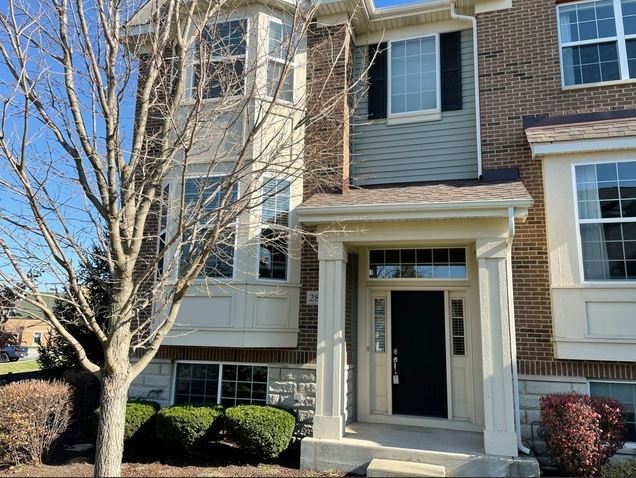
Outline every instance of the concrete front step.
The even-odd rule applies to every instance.
[[[417,463],[401,461],[381,459],[373,459],[368,466],[366,476],[370,478],[373,477],[446,477],[446,472],[445,467],[441,466],[423,463]]]

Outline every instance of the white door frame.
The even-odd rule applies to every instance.
[[[402,283],[369,284],[365,282],[360,294],[364,299],[365,306],[359,308],[361,322],[358,327],[358,341],[361,351],[358,357],[366,362],[358,375],[358,420],[364,422],[387,423],[476,431],[481,431],[481,427],[474,423],[474,411],[470,421],[453,420],[453,405],[450,318],[450,292],[459,292],[466,298],[470,297],[470,284],[457,285]],[[392,316],[391,291],[435,291],[444,293],[447,384],[448,418],[422,417],[398,415],[392,415],[392,357],[391,324]],[[371,411],[375,390],[374,337],[373,299],[381,296],[386,297],[385,324],[386,375],[387,397],[387,412],[383,414]],[[472,372],[472,357],[469,353],[469,333],[466,333],[466,356]],[[468,327],[470,310],[466,307],[465,312],[466,331]],[[362,407],[363,394],[367,394],[367,405]],[[364,377],[365,369],[369,375]],[[359,267],[363,272],[367,268]],[[363,344],[369,344],[366,348]]]

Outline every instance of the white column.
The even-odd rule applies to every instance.
[[[477,250],[479,285],[484,399],[484,447],[487,454],[510,456],[518,456],[517,439],[515,431],[512,373],[512,361],[510,337],[510,315],[508,287],[508,280],[506,262],[508,248],[505,240],[494,239],[477,241]]]
[[[313,426],[313,438],[338,439],[343,436],[345,424],[345,363],[346,359],[345,338],[345,312],[347,251],[342,242],[332,243],[319,239],[318,259],[319,263],[318,345],[317,350],[316,393],[316,408]]]

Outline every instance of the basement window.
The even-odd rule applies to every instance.
[[[636,407],[636,383],[620,382],[600,382],[594,381],[589,383],[590,393],[591,396],[611,398],[621,403],[625,411],[626,433],[625,438],[627,442],[636,443],[636,421],[635,417]]]
[[[244,404],[267,404],[267,389],[268,367],[263,365],[241,364],[195,363],[179,362],[176,367],[174,404],[221,404],[225,406],[232,406]]]

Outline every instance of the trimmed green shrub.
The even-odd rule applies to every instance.
[[[228,431],[237,443],[245,452],[256,454],[264,458],[275,458],[289,446],[295,426],[295,419],[293,415],[283,410],[269,406],[242,405],[226,409],[226,422]]]
[[[131,400],[126,404],[126,411],[124,439],[127,443],[135,439],[136,442],[141,438],[148,438],[152,430],[152,420],[160,409],[159,404],[153,401]],[[97,427],[100,411],[99,407],[95,412],[95,430]]]
[[[156,418],[156,434],[161,441],[172,448],[189,451],[196,447],[213,438],[223,413],[222,407],[216,406],[208,406],[178,405],[161,409]]]
[[[151,401],[128,401],[126,409],[126,418],[124,439],[127,441],[134,438],[149,437],[152,420],[160,409],[159,403]]]

